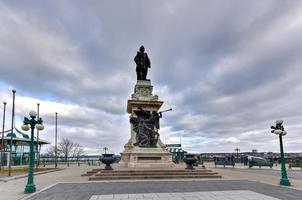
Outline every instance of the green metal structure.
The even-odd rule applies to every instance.
[[[16,128],[14,128],[12,132],[11,129],[4,131],[4,136],[3,141],[4,147],[0,154],[1,164],[3,168],[8,167],[9,159],[10,148],[11,132],[12,134],[12,157],[11,155],[12,161],[12,166],[14,166],[27,165],[29,160],[30,144],[30,139],[29,135],[23,132]],[[37,145],[38,145],[40,150],[42,145],[50,144],[49,142],[40,138],[38,142],[36,138],[34,138],[34,142],[35,150]],[[2,139],[0,136],[0,143],[2,143]]]

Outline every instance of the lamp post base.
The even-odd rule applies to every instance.
[[[25,188],[24,193],[34,193],[36,190],[35,184],[27,184]]]
[[[280,181],[280,185],[287,186],[291,186],[291,185],[288,179],[281,178]]]

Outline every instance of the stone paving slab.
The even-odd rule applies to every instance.
[[[235,169],[236,171],[246,173],[253,173],[257,174],[270,175],[278,177],[281,177],[281,171],[279,170],[268,169],[256,168],[252,168],[250,169]],[[295,179],[302,180],[302,170],[287,170],[287,174],[289,179]],[[230,168],[224,168],[227,170],[233,170],[234,172],[234,169]],[[215,169],[212,170],[215,171]]]
[[[131,199],[140,199],[141,194],[145,195],[143,199],[151,199],[157,197],[159,198],[158,193],[161,193],[163,199],[165,199],[164,195],[172,193],[183,193],[206,192],[225,192],[232,191],[233,193],[244,191],[252,192],[269,197],[282,200],[302,200],[302,191],[286,187],[281,187],[254,181],[242,180],[192,180],[190,181],[140,181],[106,182],[93,182],[71,183],[59,183],[47,189],[26,198],[28,200],[66,200],[70,199],[75,200],[89,200],[91,197],[101,195],[108,195],[107,198],[111,199],[116,195],[122,195]],[[184,200],[184,198],[176,195],[172,200],[180,199]],[[246,195],[240,199],[250,199]]]
[[[195,192],[173,193],[148,193],[126,194],[121,194],[99,195],[94,195],[88,200],[136,200],[140,199],[163,200],[173,200],[177,199],[186,200],[238,200],[246,199],[244,200],[279,200],[279,199],[251,191],[239,190],[231,191],[224,191],[202,192]]]

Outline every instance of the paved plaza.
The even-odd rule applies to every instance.
[[[275,176],[279,178],[280,176],[280,171],[278,170],[264,169],[260,169],[254,168],[256,169],[236,169],[236,171],[244,173],[252,173],[260,175],[268,175]],[[295,179],[302,180],[302,171],[298,170],[288,170],[287,172],[289,180],[290,179]]]
[[[160,180],[106,181],[95,181],[97,182],[87,181],[89,177],[83,177],[80,175],[95,168],[102,168],[105,166],[70,165],[70,167],[64,166],[60,166],[62,170],[35,176],[35,183],[38,191],[34,194],[30,195],[23,193],[27,178],[8,179],[7,181],[0,180],[0,200],[18,200],[22,199],[35,200],[39,199],[44,200],[61,200],[66,199],[79,200],[100,199],[104,195],[108,195],[112,198],[120,194],[129,198],[136,194],[137,197],[143,195],[155,195],[153,199],[158,198],[164,199],[162,195],[172,195],[176,200],[176,196],[184,193],[189,196],[199,194],[206,199],[222,199],[221,194],[231,193],[234,195],[224,196],[226,200],[236,199],[239,193],[245,199],[253,198],[255,196],[260,197],[257,199],[266,199],[269,197],[279,199],[302,200],[302,170],[298,169],[288,171],[290,177],[292,177],[290,180],[293,186],[288,188],[278,186],[280,178],[280,172],[277,168],[273,169],[266,168],[260,169],[245,169],[239,165],[234,168],[214,168],[211,163],[206,163],[207,168],[219,173],[224,178],[215,180],[185,179],[169,180]],[[180,197],[184,199],[189,199],[189,197]]]
[[[174,199],[197,199],[192,196],[201,196],[210,197],[207,199],[223,199],[227,200],[238,199],[241,195],[241,199],[263,199],[298,200],[302,200],[302,191],[253,181],[243,180],[186,180],[170,181],[133,181],[99,182],[66,183],[59,183],[47,189],[29,197],[27,200],[75,200],[116,199],[171,199],[174,195]],[[257,198],[249,195],[256,194]],[[164,195],[168,195],[170,197],[161,197]],[[227,194],[231,194],[230,199]],[[227,192],[223,195],[225,190]]]

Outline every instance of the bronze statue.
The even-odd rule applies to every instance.
[[[135,56],[134,60],[136,64],[137,81],[138,80],[147,80],[146,78],[148,70],[148,68],[151,68],[151,64],[147,54],[146,52],[145,54],[145,50],[144,46],[141,46],[139,51],[138,51],[136,56]]]

